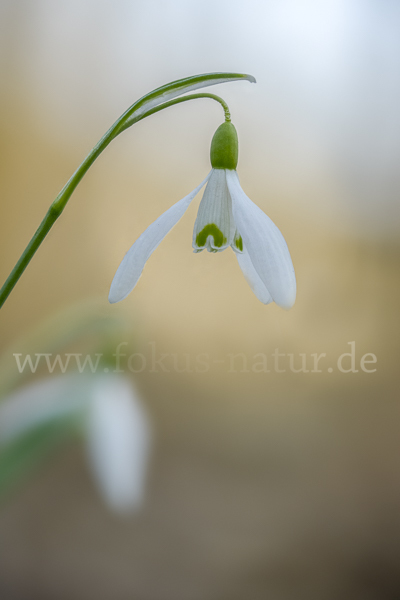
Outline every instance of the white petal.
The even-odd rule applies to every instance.
[[[244,246],[247,250],[254,267],[275,302],[282,307],[288,309],[294,304],[296,295],[296,283],[293,265],[287,245],[280,231],[267,215],[246,196],[241,187],[236,171],[227,170],[226,174],[228,187],[232,198],[232,208],[236,226],[242,237]]]
[[[149,425],[142,406],[133,390],[131,382],[120,376],[110,376],[102,376],[94,388],[91,409],[89,415],[87,433],[88,455],[93,472],[103,496],[112,508],[119,511],[125,511],[140,506],[143,499],[144,487],[149,447]]]
[[[194,227],[193,238],[193,247],[195,251],[202,251],[205,247],[209,251],[222,251],[232,243],[235,232],[235,228],[232,211],[232,205],[226,181],[225,169],[213,169],[201,201]]]
[[[245,247],[244,247],[242,252],[235,252],[239,265],[248,283],[256,296],[262,303],[267,304],[274,302],[266,287],[260,278],[255,268]]]
[[[134,288],[142,272],[146,262],[156,248],[167,234],[180,219],[188,207],[190,203],[205,184],[211,176],[211,171],[204,180],[189,194],[170,208],[148,227],[145,231],[136,241],[129,250],[122,261],[115,275],[111,285],[109,296],[109,302],[114,303],[123,300]]]

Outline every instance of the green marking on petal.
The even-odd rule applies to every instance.
[[[243,244],[242,237],[240,236],[236,238],[235,239],[235,245],[238,250],[242,252],[243,250]]]
[[[214,242],[214,246],[219,248],[228,241],[226,238],[218,227],[214,224],[207,224],[200,233],[197,234],[196,239],[196,244],[200,247],[205,246],[207,241],[208,236],[212,235]]]

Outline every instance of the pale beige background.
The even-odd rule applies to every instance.
[[[96,162],[2,310],[0,349],[9,354],[19,338],[49,315],[95,297],[97,311],[104,316],[123,315],[128,324],[116,341],[133,341],[144,354],[152,341],[160,352],[187,354],[192,362],[203,352],[224,361],[229,353],[244,353],[250,360],[256,353],[327,353],[331,365],[355,340],[357,359],[369,351],[378,357],[376,373],[260,373],[229,373],[221,362],[206,373],[141,373],[135,378],[153,418],[156,440],[144,513],[122,521],[105,510],[89,479],[79,446],[64,449],[27,483],[3,500],[0,515],[0,589],[5,599],[202,599],[397,598],[400,592],[398,570],[400,478],[398,380],[399,347],[398,210],[400,145],[399,8],[395,3],[328,1],[238,2],[212,1],[2,1],[1,5],[0,272],[4,280],[56,194],[106,128],[139,96],[165,82],[199,72],[231,70],[254,74],[258,85],[238,82],[213,89],[228,101],[240,140],[239,173],[244,190],[279,226],[289,245],[298,279],[298,299],[291,312],[260,304],[246,285],[232,252],[192,254],[191,239],[198,199],[152,257],[135,292],[119,306],[108,306],[108,288],[122,256],[141,232],[161,213],[195,187],[208,171],[209,142],[222,117],[218,106],[203,100],[159,113],[124,133]]]

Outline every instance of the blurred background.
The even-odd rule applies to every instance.
[[[172,80],[199,73],[225,71],[251,73],[258,83],[234,82],[210,89],[227,100],[240,138],[239,174],[245,193],[273,219],[288,242],[298,281],[298,298],[291,312],[259,303],[246,284],[232,252],[192,254],[191,241],[198,199],[152,256],[135,291],[122,304],[110,306],[107,299],[110,282],[124,254],[146,227],[160,214],[194,188],[208,174],[210,139],[223,118],[219,105],[203,100],[178,105],[148,118],[120,136],[94,164],[0,313],[3,396],[31,380],[19,374],[12,353],[62,351],[113,353],[117,347],[146,356],[145,367],[127,375],[135,385],[152,426],[152,447],[142,508],[126,515],[113,512],[96,490],[87,469],[82,445],[75,439],[52,450],[30,473],[0,495],[0,595],[3,600],[78,600],[82,599],[203,600],[396,599],[400,597],[399,325],[400,53],[400,6],[396,1],[326,0],[237,1],[217,0],[69,0],[0,0],[0,187],[0,275],[5,280],[55,196],[95,143],[121,113],[140,96]],[[338,356],[355,348],[355,373],[337,369]],[[152,355],[167,354],[166,368],[150,368]],[[293,372],[286,357],[291,353],[297,370],[305,353],[308,372]],[[378,360],[364,371],[359,362],[369,352]],[[324,354],[318,373],[313,371],[312,354]],[[200,356],[208,356],[208,369],[195,369]],[[271,354],[284,353],[278,373]],[[254,366],[266,355],[269,372]],[[72,340],[64,337],[70,326],[80,333]],[[50,375],[40,368],[31,381]],[[102,324],[85,330],[85,320]]]

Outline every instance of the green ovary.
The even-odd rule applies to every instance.
[[[200,247],[204,247],[207,241],[208,236],[212,236],[214,241],[214,246],[220,248],[224,244],[225,244],[227,240],[224,236],[220,229],[214,224],[208,224],[203,228],[201,232],[197,234],[196,239],[196,244]]]

